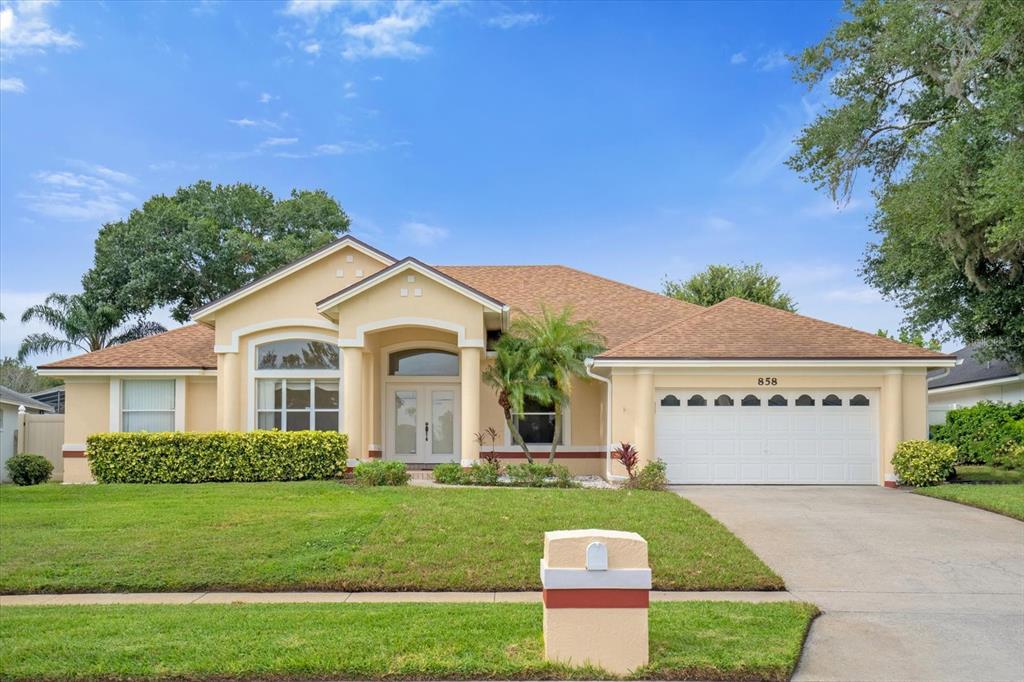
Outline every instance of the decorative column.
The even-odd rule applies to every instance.
[[[479,422],[481,370],[481,349],[474,347],[462,347],[460,351],[461,415],[460,425],[461,443],[461,458],[463,466],[470,466],[479,459],[479,445],[475,438],[475,433],[482,428]]]
[[[649,369],[638,369],[636,376],[635,408],[636,420],[634,441],[642,462],[646,463],[655,460],[654,445],[654,380],[653,371]]]
[[[218,353],[217,393],[219,397],[217,407],[217,421],[218,429],[224,431],[238,431],[242,430],[240,415],[240,396],[242,389],[240,376],[241,366],[239,353]]]
[[[651,588],[651,573],[648,563],[647,542],[638,534],[631,532],[590,529],[546,532],[544,538],[544,556],[541,561],[541,577],[543,588],[543,628],[546,659],[574,666],[591,664],[617,675],[627,675],[648,663],[649,651],[648,622],[649,592]]]
[[[903,411],[902,370],[890,370],[883,376],[879,414],[881,421],[880,427],[881,435],[881,455],[882,459],[881,468],[883,479],[882,483],[887,487],[896,487],[898,481],[892,466],[892,457],[898,444],[903,438]]]
[[[365,459],[367,455],[367,445],[363,438],[363,393],[362,389],[363,379],[363,349],[359,347],[345,347],[343,351],[343,422],[342,431],[348,435],[350,459]]]

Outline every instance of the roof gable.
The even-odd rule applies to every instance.
[[[344,235],[338,239],[231,292],[192,311],[192,318],[198,320],[208,316],[212,313],[253,293],[347,247],[354,249],[389,267],[396,260],[389,255],[350,235]]]
[[[671,323],[613,348],[598,357],[604,359],[727,360],[925,360],[948,361],[952,357],[865,332],[733,297],[721,302],[679,322]]]
[[[494,312],[502,312],[508,307],[501,301],[470,286],[447,274],[412,257],[407,257],[317,302],[317,310],[322,313],[355,296],[403,272],[413,271],[430,279],[477,302]]]

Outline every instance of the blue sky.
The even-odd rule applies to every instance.
[[[324,188],[336,197],[353,219],[353,233],[398,256],[413,255],[432,263],[562,263],[654,290],[664,277],[683,278],[713,263],[761,262],[780,277],[803,313],[870,331],[897,328],[901,313],[862,283],[857,272],[869,232],[870,197],[864,188],[840,209],[782,165],[794,136],[828,100],[794,82],[785,56],[815,42],[841,19],[839,3],[461,3],[323,2],[3,3],[2,7],[0,133],[0,307],[9,319],[0,330],[0,353],[12,355],[27,328],[12,320],[51,291],[75,291],[92,258],[92,243],[101,224],[119,218],[154,193],[169,193],[200,178],[257,183],[282,196],[292,188]]]

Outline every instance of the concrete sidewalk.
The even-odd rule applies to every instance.
[[[108,593],[0,595],[0,607],[45,605],[50,606],[73,605],[150,604],[185,605],[189,604],[280,603],[391,603],[410,602],[433,603],[462,603],[541,602],[541,592],[257,592],[194,592],[170,593]],[[785,591],[769,592],[730,591],[708,592],[673,592],[651,591],[651,601],[731,601],[764,602],[792,601],[797,598]]]

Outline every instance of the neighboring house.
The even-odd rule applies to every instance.
[[[18,415],[20,406],[24,406],[27,413],[36,414],[53,412],[51,407],[27,396],[0,385],[0,481],[9,483],[10,479],[7,469],[7,460],[16,453],[16,439],[18,428]]]
[[[63,414],[65,410],[65,387],[61,385],[27,394],[38,401],[50,406],[56,414]]]
[[[882,483],[895,480],[888,460],[899,440],[926,437],[926,371],[954,365],[955,358],[852,329],[732,298],[707,309],[563,266],[429,266],[413,258],[396,259],[348,235],[193,312],[194,325],[43,366],[40,373],[63,378],[66,390],[65,481],[90,480],[85,451],[86,436],[101,431],[163,430],[336,429],[348,434],[352,460],[379,458],[422,464],[456,461],[468,466],[480,456],[474,433],[491,425],[505,431],[497,452],[508,461],[520,461],[493,391],[481,382],[481,370],[490,361],[487,348],[516,315],[571,305],[577,317],[592,319],[606,339],[608,350],[591,360],[592,379],[575,385],[558,457],[575,472],[619,476],[622,468],[610,460],[609,443],[631,441],[644,459],[665,459],[671,481],[679,483]],[[553,430],[551,409],[529,403],[516,424],[538,454],[547,453]]]
[[[948,410],[970,406],[982,401],[1005,402],[1010,403],[1024,400],[1024,372],[1002,360],[978,361],[975,357],[978,345],[970,345],[952,354],[962,362],[951,369],[934,370],[928,374],[928,420],[930,425],[944,423]]]

